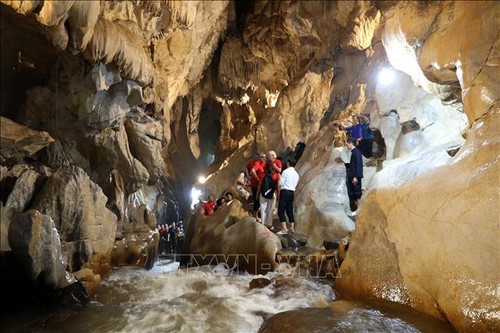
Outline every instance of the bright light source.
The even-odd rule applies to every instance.
[[[194,205],[199,202],[199,198],[202,193],[202,191],[201,190],[196,188],[192,188],[191,193],[191,200],[192,198],[191,208],[194,208]]]
[[[394,71],[388,68],[382,68],[379,73],[378,75],[378,79],[379,83],[386,85],[387,85],[393,82],[395,78],[395,74]]]
[[[198,181],[200,184],[204,184],[206,182],[206,178],[204,176],[200,176],[198,177]]]

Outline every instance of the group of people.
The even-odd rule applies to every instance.
[[[271,230],[275,229],[272,224],[274,211],[277,203],[278,216],[281,224],[281,230],[276,233],[281,234],[286,234],[289,232],[295,232],[295,219],[293,210],[294,194],[300,177],[295,169],[296,161],[292,158],[287,160],[284,171],[281,160],[277,158],[275,151],[271,150],[266,154],[262,153],[258,153],[255,158],[247,163],[245,171],[246,175],[250,181],[250,186],[252,197],[254,217]]]
[[[158,253],[163,254],[177,253],[182,246],[182,242],[184,238],[184,229],[182,221],[180,221],[177,226],[175,222],[173,222],[170,224],[158,224],[157,229],[160,236],[159,246]]]
[[[238,194],[253,205],[251,209],[256,219],[271,230],[275,230],[272,224],[277,203],[277,211],[281,227],[277,234],[286,234],[290,232],[295,232],[295,218],[293,208],[295,191],[300,177],[295,168],[296,162],[294,158],[287,159],[284,170],[281,160],[277,158],[275,151],[271,150],[266,154],[261,152],[256,154],[255,158],[249,161],[244,170],[237,178],[235,188]],[[359,117],[354,117],[351,126],[344,126],[338,125],[342,132],[344,137],[342,141],[351,152],[350,163],[345,163],[346,171],[346,183],[349,200],[351,215],[355,215],[362,195],[363,161],[361,156],[371,157],[374,138],[368,117],[364,115]],[[209,195],[206,202],[201,200],[196,209],[200,209],[203,214],[212,215],[222,205],[232,202],[234,195],[230,192],[227,192],[216,201],[213,195]],[[250,186],[250,192],[246,189]]]
[[[294,193],[299,179],[299,175],[295,169],[296,160],[292,158],[287,160],[285,170],[282,170],[282,164],[281,160],[277,158],[276,152],[272,150],[267,153],[257,153],[256,157],[248,162],[245,168],[237,178],[235,186],[236,191],[244,200],[252,205],[251,209],[254,217],[261,223],[270,229],[274,231],[273,223],[273,216],[277,205],[277,210],[281,225],[281,230],[277,231],[278,234],[285,234],[295,231],[295,219],[293,211]],[[227,190],[221,197],[216,200],[212,194],[208,194],[206,202],[200,198],[198,204],[193,208],[205,215],[213,215],[215,211],[222,206],[230,204],[234,198],[233,193]]]
[[[357,116],[353,117],[353,124],[348,127],[344,127],[344,131],[349,134],[349,139],[352,139],[364,157],[368,158],[372,157],[373,153],[373,148],[374,136],[373,132],[370,127],[370,121],[368,115],[362,115],[358,117]]]
[[[224,195],[215,200],[213,195],[209,194],[207,198],[207,201],[203,201],[200,197],[200,200],[196,209],[198,209],[205,215],[213,215],[217,209],[218,209],[224,205],[229,205],[233,200],[233,193],[229,191],[227,191]]]

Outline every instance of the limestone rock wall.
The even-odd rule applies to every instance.
[[[482,3],[475,6],[467,6],[463,3],[449,3],[426,7],[415,5],[396,9],[388,14],[389,19],[384,31],[384,42],[390,62],[405,72],[424,88],[431,91],[435,83],[450,85],[459,84],[462,92],[463,108],[472,126],[466,131],[467,140],[454,158],[445,155],[443,149],[430,148],[416,160],[406,162],[396,161],[376,175],[373,190],[369,191],[359,217],[349,253],[341,268],[342,279],[337,282],[341,290],[359,295],[380,297],[407,304],[438,317],[445,317],[460,331],[494,331],[499,329],[498,310],[499,259],[498,224],[499,207],[498,202],[498,98],[488,97],[498,94],[498,79],[484,79],[485,85],[477,84],[481,78],[489,77],[499,70],[495,60],[498,49],[498,22],[492,17],[498,17],[500,7],[493,3]],[[405,49],[411,55],[408,46],[418,50],[413,53],[414,62],[398,63],[400,49]],[[421,21],[402,19],[411,15],[433,16],[433,24],[430,28]],[[467,20],[469,14],[482,23]],[[437,48],[437,43],[448,46]],[[437,88],[436,95],[443,92]]]
[[[498,70],[498,6],[495,2],[471,3],[395,3],[378,5],[381,15],[368,4],[322,4],[322,14],[332,22],[332,28],[317,14],[311,22],[320,22],[321,32],[313,23],[300,30],[318,4],[260,3],[254,8],[242,40],[232,39],[222,48],[218,80],[226,85],[218,98],[230,110],[245,110],[254,133],[255,145],[241,146],[221,164],[220,169],[212,173],[207,186],[218,191],[232,183],[227,178],[238,173],[226,171],[228,165],[241,166],[242,150],[283,150],[287,146],[294,147],[297,138],[307,143],[306,151],[298,166],[302,179],[297,192],[297,230],[309,233],[312,244],[319,244],[323,239],[346,234],[354,229],[352,222],[346,218],[347,200],[343,186],[344,171],[337,161],[349,161],[339,150],[325,150],[335,132],[333,121],[341,121],[362,113],[370,115],[373,127],[380,130],[386,145],[385,157],[374,165],[366,160],[364,184],[365,196],[355,226],[353,245],[343,266],[338,286],[343,292],[366,296],[375,296],[407,304],[437,317],[447,319],[460,331],[497,329],[496,301],[499,270],[498,261],[498,179],[492,175],[498,172],[497,135],[488,124],[498,123],[498,82],[493,73]],[[377,81],[377,72],[385,66],[399,70],[392,85]],[[346,6],[345,12],[357,17],[355,26],[330,12],[331,6]],[[457,262],[456,251],[478,254],[470,257],[471,263]],[[481,204],[457,202],[457,198],[469,194],[481,200]],[[478,181],[483,192],[473,194],[478,177],[482,173],[491,180],[488,184]],[[297,47],[294,37],[299,30],[306,42],[304,47]],[[319,72],[325,79],[315,87],[312,79]],[[285,49],[292,50],[293,62],[279,52]],[[323,37],[323,31],[336,31],[341,36]],[[471,223],[477,227],[476,232],[462,233]],[[351,42],[359,37],[369,39],[371,43]],[[446,152],[460,148],[458,154],[453,157]],[[487,258],[478,263],[472,259],[483,255]],[[459,294],[457,302],[443,301]],[[322,43],[314,44],[316,35]],[[321,88],[330,93],[322,96]],[[482,161],[473,163],[474,156]],[[397,108],[398,114],[388,113]]]
[[[112,265],[134,265],[151,268],[154,263],[158,242],[156,223],[182,219],[169,178],[177,173],[168,169],[164,149],[167,144],[176,145],[177,134],[172,138],[169,122],[181,120],[170,114],[170,109],[180,95],[185,95],[200,80],[226,26],[230,12],[227,2],[188,1],[184,2],[32,1],[2,1],[2,45],[13,45],[2,57],[2,117],[2,138],[2,193],[2,254],[22,253],[14,257],[27,259],[20,246],[12,247],[8,241],[10,226],[16,226],[22,213],[31,208],[44,212],[44,221],[53,219],[57,230],[51,235],[60,241],[63,260],[61,268],[82,278],[88,292],[93,292],[100,280],[99,274],[108,274]],[[28,279],[38,280],[38,275],[62,277],[60,269],[53,265],[45,269],[24,269]],[[37,241],[41,253],[49,251],[52,243]],[[65,287],[60,283],[53,283],[52,279],[46,283],[50,289]],[[27,162],[26,171],[19,172],[21,162]],[[89,267],[94,275],[78,273]],[[23,80],[19,90],[26,89],[19,94],[16,80]],[[4,92],[10,97],[4,103]],[[192,151],[199,149],[196,141]],[[8,109],[14,104],[20,109]]]
[[[498,131],[498,27],[499,5],[495,2],[260,1],[248,4],[230,1],[1,1],[2,44],[13,48],[2,50],[2,83],[2,131],[2,253],[12,252],[7,233],[14,221],[29,220],[24,214],[33,207],[41,210],[45,226],[52,217],[65,256],[73,256],[65,270],[76,270],[88,265],[97,273],[115,258],[114,264],[150,265],[158,240],[153,223],[172,218],[169,202],[179,201],[181,209],[189,205],[191,187],[201,173],[209,178],[206,184],[194,184],[217,194],[233,186],[237,176],[256,151],[276,150],[279,154],[303,141],[308,145],[297,167],[301,178],[296,194],[297,230],[308,234],[312,245],[353,232],[350,248],[337,285],[341,291],[393,300],[450,321],[460,331],[486,331],[496,328],[498,271]],[[377,160],[365,160],[364,197],[356,223],[347,218],[348,207],[344,184],[344,165],[350,155],[341,149],[341,132],[337,129],[359,114],[368,115],[379,136]],[[236,250],[229,245],[222,247],[225,230],[195,222],[198,233],[209,232],[218,243],[203,243],[206,239],[193,239],[191,252]],[[379,81],[377,75],[382,67],[396,70],[393,84]],[[83,203],[96,207],[82,213],[73,192],[83,190]],[[98,278],[79,271],[93,289]],[[14,138],[4,137],[4,128],[16,129]],[[456,252],[468,253],[457,263]],[[73,176],[82,181],[82,187],[75,186]],[[60,269],[54,269],[52,276],[60,277]],[[50,197],[40,199],[48,190]]]

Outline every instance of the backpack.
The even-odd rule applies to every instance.
[[[267,173],[264,177],[262,181],[261,188],[261,193],[263,197],[268,199],[272,199],[275,191],[276,185],[272,174]]]

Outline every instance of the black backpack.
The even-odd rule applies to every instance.
[[[274,180],[272,174],[267,173],[264,177],[262,181],[261,188],[261,194],[264,198],[271,199],[272,199],[275,191],[276,185]]]

